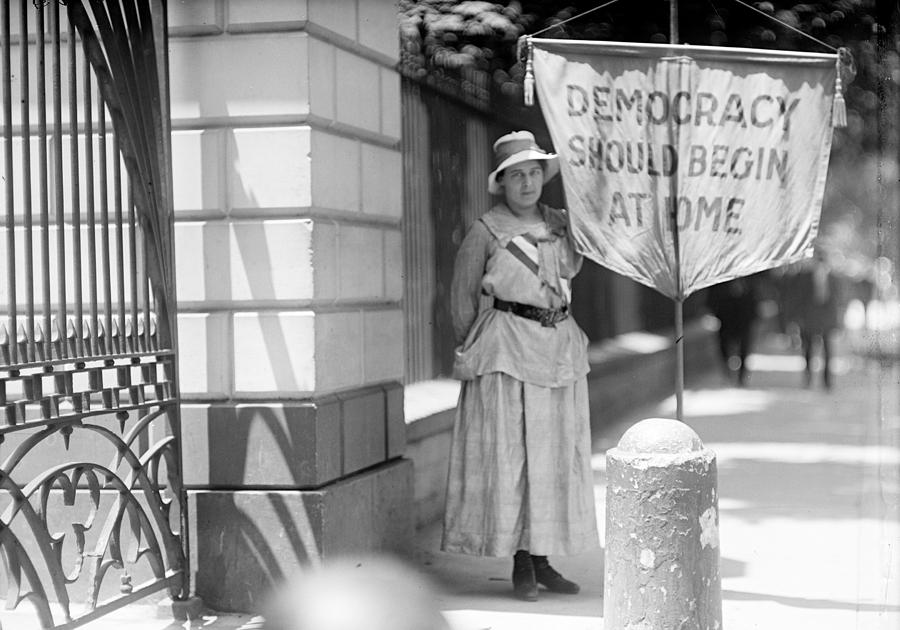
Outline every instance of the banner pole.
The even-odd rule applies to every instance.
[[[676,366],[675,383],[676,405],[676,417],[678,421],[683,421],[684,360],[683,307],[683,298],[681,292],[680,247],[678,235],[678,224],[677,215],[678,203],[676,194],[673,209],[673,228],[675,259],[675,267],[678,295],[675,300],[675,334]],[[678,0],[670,0],[670,44],[674,45],[679,44],[678,13]]]
[[[674,45],[679,43],[678,18],[678,4],[677,0],[670,0],[670,44]]]
[[[676,381],[675,385],[676,401],[676,419],[683,422],[683,401],[684,379],[684,343],[683,320],[683,299],[679,297],[675,302],[675,338],[676,360]]]

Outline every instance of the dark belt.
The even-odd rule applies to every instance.
[[[540,322],[543,327],[552,327],[556,324],[568,318],[569,314],[567,305],[557,309],[547,309],[519,303],[515,302],[510,302],[496,298],[494,300],[494,308],[501,311],[511,312],[515,315]]]

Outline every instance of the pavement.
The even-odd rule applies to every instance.
[[[835,361],[837,375],[832,389],[803,386],[802,361],[780,337],[770,337],[750,360],[751,376],[746,387],[736,387],[715,369],[686,384],[683,416],[717,458],[720,519],[720,566],[723,606],[723,626],[726,630],[777,629],[856,630],[898,630],[900,621],[900,364],[871,361],[845,353]],[[454,630],[603,630],[603,551],[551,560],[565,576],[582,584],[582,593],[571,597],[542,591],[538,603],[519,602],[510,595],[511,559],[484,559],[439,552],[439,525],[418,532],[409,562],[432,580],[439,594],[439,605]],[[87,630],[205,628],[216,630],[249,630],[261,626],[259,617],[212,613],[188,623],[157,618],[155,607],[133,605],[86,626]],[[605,517],[605,453],[632,424],[648,417],[675,417],[674,398],[643,407],[614,421],[594,437],[595,495],[602,540]],[[2,613],[4,630],[33,627],[19,613]]]

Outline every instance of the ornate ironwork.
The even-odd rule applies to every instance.
[[[174,283],[166,75],[164,3],[159,0],[36,2],[18,0],[18,32],[11,36],[10,1],[0,2],[0,107],[2,242],[7,270],[0,296],[0,579],[7,610],[31,603],[43,628],[74,628],[129,602],[164,589],[175,599],[189,594],[185,494],[181,484],[180,437],[174,312]]]
[[[120,425],[118,431],[103,424],[103,411],[80,415],[80,419],[52,421],[22,440],[0,465],[0,490],[8,499],[1,516],[0,553],[7,582],[6,604],[10,609],[28,599],[35,607],[43,628],[63,627],[95,618],[92,614],[109,602],[100,602],[104,584],[112,580],[119,592],[106,600],[118,599],[117,605],[143,597],[150,592],[166,587],[176,597],[183,589],[185,559],[179,530],[181,502],[177,444],[168,424],[170,401],[121,401],[115,413]],[[81,460],[65,461],[37,474],[24,484],[18,478],[21,469],[27,479],[28,457],[35,457],[44,465],[46,446],[60,436],[68,447],[81,436],[90,436],[92,442],[106,444],[114,454],[108,463]],[[69,589],[76,583],[87,598],[79,613],[73,609]],[[77,499],[88,505],[74,511],[67,533],[61,523],[66,508],[75,508]],[[62,619],[54,619],[52,601],[57,603]],[[164,425],[164,431],[153,432],[152,425]],[[137,586],[133,583],[135,575],[141,578]],[[154,432],[162,435],[153,441]]]

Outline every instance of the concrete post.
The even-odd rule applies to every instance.
[[[696,433],[684,423],[669,419],[653,418],[638,422],[624,434],[617,446],[607,452],[607,499],[604,600],[604,629],[609,630],[716,630],[721,628],[721,599],[719,565],[717,494],[715,454],[704,447]]]

